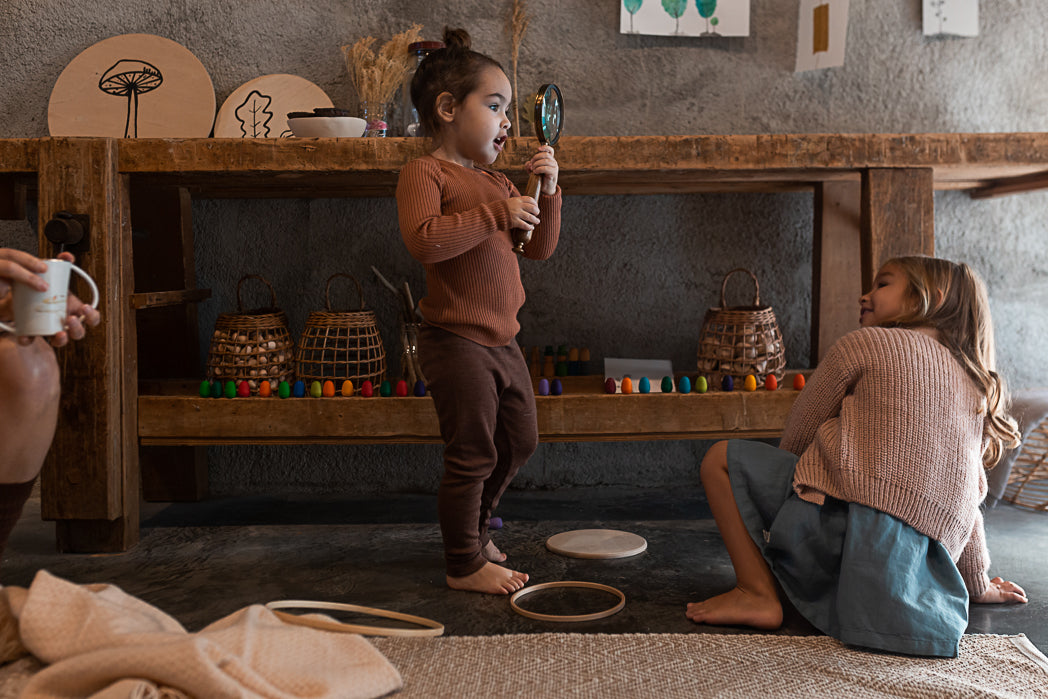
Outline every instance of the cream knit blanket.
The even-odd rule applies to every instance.
[[[137,699],[144,697],[270,698],[274,699],[378,697],[399,689],[403,683],[397,670],[362,636],[327,632],[282,622],[262,605],[251,605],[215,622],[196,633],[188,633],[174,618],[111,585],[76,585],[40,570],[28,590],[17,587],[0,588],[0,662],[10,661],[28,652],[49,666],[34,676],[21,695],[25,699],[88,697],[95,699]]]

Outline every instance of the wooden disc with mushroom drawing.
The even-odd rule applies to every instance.
[[[52,90],[48,110],[49,133],[53,136],[87,136],[157,138],[207,137],[211,132],[215,114],[216,99],[210,76],[201,62],[181,44],[159,36],[144,34],[127,34],[109,38],[90,46],[73,59],[61,73]]]
[[[308,80],[291,74],[270,74],[253,79],[235,89],[223,103],[216,118],[214,133],[215,138],[274,138],[292,136],[287,121],[287,112],[311,112],[315,108],[329,108],[333,106],[332,101],[322,89]]]

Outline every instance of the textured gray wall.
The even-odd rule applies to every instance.
[[[1048,131],[1048,68],[1044,61],[1043,25],[1048,10],[1037,0],[981,3],[981,37],[971,39],[924,38],[920,32],[920,0],[885,3],[852,3],[845,67],[794,75],[796,2],[752,0],[749,38],[707,40],[619,35],[617,0],[528,0],[533,20],[521,53],[521,90],[555,80],[565,93],[567,135],[614,135],[827,132]],[[523,263],[528,302],[521,314],[521,344],[588,344],[598,362],[604,356],[669,357],[680,370],[692,368],[704,310],[717,301],[722,275],[734,266],[747,266],[760,277],[763,300],[774,307],[787,342],[789,366],[806,367],[809,347],[812,203],[809,195],[747,195],[570,196],[565,200],[562,245],[549,263]],[[140,32],[162,35],[188,47],[210,71],[219,105],[239,85],[263,74],[289,72],[310,79],[326,90],[337,106],[356,106],[338,47],[370,34],[384,40],[413,21],[425,25],[425,38],[437,38],[444,24],[467,27],[476,47],[508,65],[510,0],[458,0],[448,8],[428,0],[262,0],[50,1],[0,0],[0,137],[46,136],[49,91],[63,68],[84,48],[111,35]],[[201,327],[208,333],[218,313],[235,306],[235,282],[243,272],[261,272],[273,283],[296,333],[322,301],[323,281],[335,270],[358,274],[386,336],[387,351],[396,356],[395,313],[388,293],[370,278],[370,264],[423,290],[422,269],[402,250],[392,199],[198,201],[194,205],[199,283],[214,290],[214,298],[201,306]],[[956,192],[936,194],[937,254],[973,264],[988,281],[998,332],[1000,368],[1013,387],[1043,385],[1044,348],[1048,342],[1048,251],[1045,247],[1047,192],[976,202]],[[439,446],[240,448],[211,449],[211,476],[214,493],[434,489],[440,473]],[[708,444],[701,442],[543,444],[515,485],[537,487],[606,483],[671,484],[695,482],[695,465]],[[30,249],[36,244],[30,222],[0,222],[0,243]]]

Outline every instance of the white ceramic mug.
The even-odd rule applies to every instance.
[[[67,313],[68,290],[71,272],[75,272],[85,280],[92,290],[93,299],[89,305],[96,309],[100,298],[97,286],[88,274],[72,263],[61,259],[46,259],[47,270],[38,274],[48,285],[47,291],[40,291],[15,281],[12,285],[12,301],[14,317],[14,324],[0,322],[0,328],[19,336],[51,336],[66,329],[64,323]]]

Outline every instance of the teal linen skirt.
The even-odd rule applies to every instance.
[[[943,545],[893,516],[865,506],[828,497],[822,507],[800,499],[793,491],[793,476],[798,456],[761,442],[731,440],[728,446],[728,467],[733,494],[747,528],[791,603],[815,628],[847,644],[896,653],[922,656],[955,657],[968,619],[968,593],[956,565]]]

